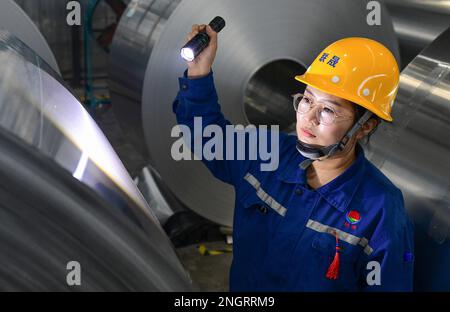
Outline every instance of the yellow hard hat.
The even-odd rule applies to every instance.
[[[336,41],[324,49],[317,57],[303,75],[297,75],[295,79],[319,90],[353,102],[365,108],[386,121],[392,121],[391,113],[392,107],[399,86],[399,70],[398,65],[393,55],[385,46],[378,42],[367,38],[355,37],[350,37]]]

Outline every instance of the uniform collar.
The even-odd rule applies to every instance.
[[[358,143],[356,146],[356,158],[352,164],[340,175],[333,180],[326,184],[316,190],[326,201],[340,211],[345,212],[355,193],[364,175],[365,161],[366,161],[363,148]],[[297,152],[297,157],[288,162],[286,169],[282,171],[278,178],[280,180],[287,183],[298,183],[306,185],[306,171],[299,168],[301,161],[306,159]]]

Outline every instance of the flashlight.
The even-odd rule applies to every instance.
[[[182,48],[180,53],[182,58],[188,61],[193,61],[203,50],[203,49],[207,47],[210,41],[210,37],[208,35],[205,30],[202,30],[188,42]],[[208,25],[217,33],[223,29],[225,25],[225,22],[223,18],[217,15]]]

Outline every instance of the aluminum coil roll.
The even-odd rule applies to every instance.
[[[392,17],[394,29],[399,39],[402,61],[405,66],[415,57],[439,35],[450,26],[450,7],[448,2],[444,1],[403,0],[383,0],[388,10]]]
[[[337,1],[321,0],[314,1],[304,0],[246,0],[211,1],[207,0],[185,0],[181,1],[144,0],[132,1],[122,18],[113,43],[111,63],[112,91],[113,106],[125,130],[136,145],[147,147],[148,159],[177,197],[187,206],[204,217],[223,225],[231,226],[234,203],[233,188],[214,178],[199,161],[174,161],[171,156],[171,145],[178,138],[171,138],[171,131],[176,122],[171,105],[179,88],[177,77],[181,76],[187,64],[180,58],[179,52],[193,23],[208,23],[214,16],[221,15],[228,25],[219,33],[219,48],[214,67],[216,86],[224,115],[234,124],[280,124],[280,130],[290,131],[295,120],[291,107],[290,95],[299,89],[300,85],[293,80],[294,75],[303,72],[321,50],[333,41],[350,36],[362,36],[378,40],[391,49],[398,59],[398,47],[389,14],[382,5],[381,26],[369,26],[367,22],[367,1],[341,0]]]
[[[10,32],[0,30],[0,62],[2,69],[0,80],[0,247],[0,290],[26,290],[41,291],[56,290],[107,291],[188,291],[193,289],[192,282],[179,261],[170,241],[107,140],[94,121],[80,103],[65,87],[60,77],[35,53]],[[81,266],[80,285],[72,288],[66,278],[74,260]]]
[[[60,74],[56,60],[46,41],[38,29],[33,22],[23,10],[12,0],[2,0],[0,3],[0,28],[9,31],[27,45],[46,62],[48,63],[53,70]]]
[[[398,95],[393,107],[393,124],[383,123],[371,141],[371,148],[367,155],[403,192],[405,199],[405,205],[415,224],[415,291],[450,291],[450,202],[450,141],[448,137],[450,130],[450,57],[450,27],[420,53],[401,73]]]

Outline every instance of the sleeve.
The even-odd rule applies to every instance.
[[[360,268],[363,270],[362,277],[362,290],[368,292],[384,292],[391,291],[408,292],[413,290],[414,241],[413,236],[413,226],[405,211],[403,197],[399,191],[400,195],[396,196],[396,200],[390,200],[380,221],[375,230],[369,243],[371,252],[368,256],[365,252]]]
[[[195,157],[203,162],[215,177],[229,184],[236,185],[253,165],[260,164],[260,168],[269,168],[265,171],[276,170],[279,162],[278,155],[280,142],[286,135],[276,131],[265,131],[262,137],[262,131],[253,126],[241,127],[241,131],[234,127],[222,114],[214,84],[212,71],[204,77],[189,79],[186,70],[179,80],[179,90],[172,107],[186,144]],[[258,146],[262,144],[266,146]]]

